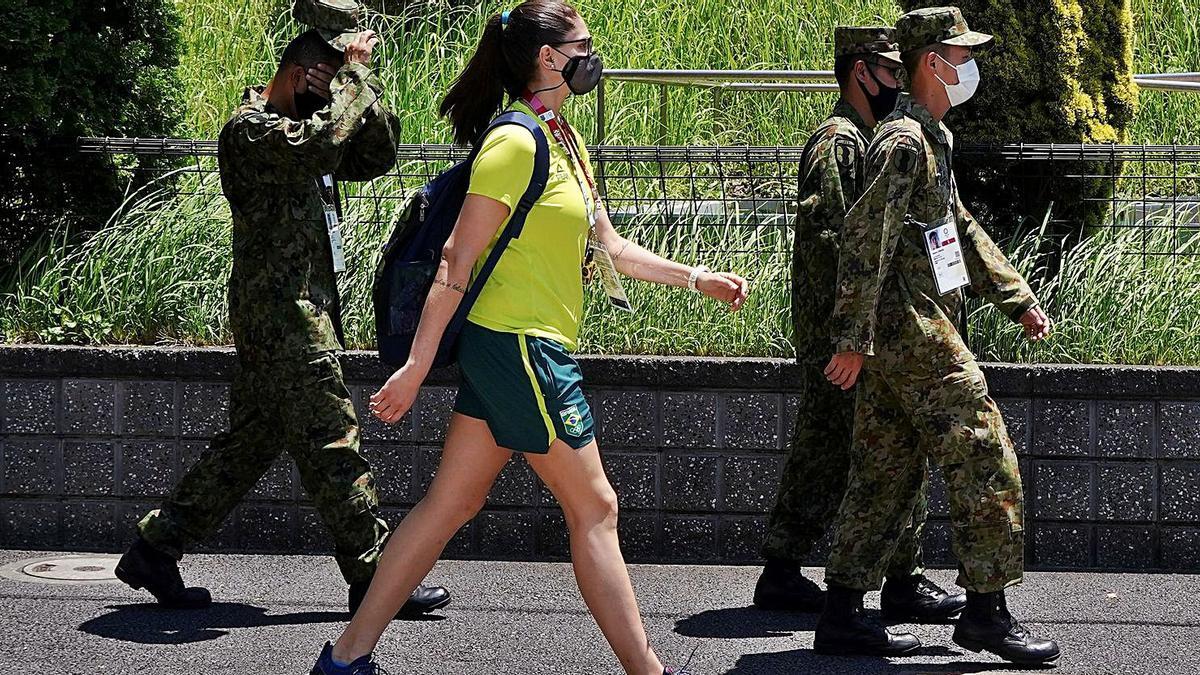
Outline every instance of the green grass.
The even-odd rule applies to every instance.
[[[972,347],[983,359],[1003,361],[1039,363],[1110,363],[1136,365],[1200,365],[1200,310],[1200,229],[1172,228],[1167,217],[1151,216],[1148,229],[1120,228],[1101,231],[1065,254],[1059,275],[1041,287],[1038,294],[1055,325],[1054,334],[1046,341],[1031,344],[1002,314],[987,307],[978,307],[970,316]],[[1009,253],[1015,265],[1027,276],[1034,275],[1032,251],[1036,250],[1037,237],[1029,237]],[[1145,250],[1179,254],[1143,256]]]
[[[16,293],[0,301],[0,330],[7,341],[48,343],[227,344],[230,339],[225,314],[225,281],[230,265],[227,205],[217,194],[164,209],[170,193],[150,189],[132,198],[118,218],[79,249],[60,245],[22,277]],[[1154,216],[1150,228],[1105,230],[1066,254],[1061,274],[1038,293],[1058,325],[1054,337],[1035,346],[1024,341],[1018,329],[990,307],[972,313],[972,347],[985,359],[1002,361],[1200,365],[1200,311],[1200,232],[1168,228],[1165,219]],[[730,253],[705,259],[715,267],[748,272],[755,284],[750,301],[742,311],[731,315],[715,304],[683,291],[630,281],[627,288],[638,313],[632,317],[608,308],[603,298],[590,292],[581,350],[596,353],[790,356],[788,295],[788,229],[770,225],[716,228],[685,224],[675,228],[633,226],[630,231],[649,246],[692,262],[696,248],[761,251],[755,254]],[[351,273],[343,282],[347,333],[353,347],[370,347],[374,336],[368,304],[369,277],[385,227],[380,221],[352,211],[347,221]],[[1037,237],[1029,237],[1011,251],[1014,264],[1031,277]],[[1140,256],[1144,250],[1176,252],[1179,256]],[[216,175],[209,174],[200,189],[214,191]]]
[[[581,0],[578,4],[610,68],[666,68],[829,69],[828,41],[833,25],[893,21],[900,12],[891,0],[837,0],[822,3],[769,0],[741,3],[730,0]],[[187,107],[185,132],[199,137],[214,137],[247,85],[265,82],[273,71],[277,49],[298,29],[287,13],[292,0],[176,0],[183,22],[184,53],[180,67]],[[369,15],[368,23],[386,36],[377,61],[391,107],[403,116],[403,142],[445,142],[448,128],[435,116],[436,102],[473,48],[485,16],[513,3],[489,1],[478,4],[428,0],[407,3],[404,16]],[[717,106],[710,92],[674,89],[670,96],[669,143],[730,144],[801,144],[830,103],[827,95],[767,93],[727,93]],[[1133,0],[1137,39],[1135,58],[1137,72],[1200,71],[1200,15],[1193,0]],[[1194,121],[1200,118],[1200,95],[1143,92],[1142,112],[1131,134],[1134,142],[1165,143],[1195,141]],[[611,84],[608,93],[610,143],[647,143],[658,138],[658,93],[655,87],[633,84]],[[571,111],[581,130],[592,133],[594,99],[576,100]]]
[[[1135,48],[1135,69],[1141,73],[1200,72],[1200,9],[1194,0],[1132,0],[1137,36]],[[1143,91],[1140,97],[1141,107],[1131,133],[1134,142],[1194,144],[1198,142],[1196,120],[1200,118],[1200,93],[1175,93]]]
[[[228,207],[220,197],[215,176],[180,175],[178,191],[155,185],[132,197],[106,228],[78,249],[57,241],[41,260],[23,266],[15,293],[0,299],[0,340],[60,343],[225,344],[230,340],[225,314],[225,282],[230,263]],[[1189,254],[1178,259],[1138,257],[1144,234],[1104,232],[1067,256],[1062,276],[1039,293],[1060,327],[1051,341],[1031,347],[999,313],[987,309],[972,315],[974,348],[985,358],[1010,361],[1199,364],[1200,251],[1195,243],[1163,230],[1152,230],[1153,244]],[[583,0],[579,5],[610,67],[675,68],[829,68],[827,37],[835,24],[893,21],[899,10],[890,0],[839,0],[829,3],[797,3],[791,0]],[[676,228],[629,227],[625,230],[654,249],[693,263],[698,248],[760,253],[706,256],[703,263],[744,273],[753,280],[753,295],[744,310],[732,315],[692,294],[633,282],[627,290],[639,313],[631,317],[608,309],[603,298],[590,294],[581,349],[591,352],[789,356],[788,231],[779,227],[708,228],[688,223]],[[185,45],[180,71],[187,106],[185,135],[213,138],[247,85],[266,81],[273,70],[276,50],[298,29],[287,15],[291,0],[179,0]],[[511,3],[484,2],[479,9],[443,0],[409,3],[404,17],[369,16],[368,22],[387,37],[377,59],[389,106],[402,117],[402,143],[447,142],[449,129],[434,114],[439,97],[471,51],[485,15]],[[715,99],[710,92],[672,90],[668,144],[801,144],[831,103],[827,95],[741,93]],[[1140,39],[1136,65],[1140,72],[1200,70],[1200,19],[1187,0],[1134,0]],[[357,205],[347,213],[348,257],[356,263],[343,281],[346,330],[353,346],[371,346],[373,329],[368,305],[369,276],[390,218]],[[658,90],[643,85],[613,84],[608,87],[608,143],[645,144],[658,140]],[[1150,144],[1194,140],[1200,95],[1143,93],[1133,139]],[[593,98],[572,101],[569,113],[586,136],[594,133]],[[1028,268],[1035,240],[1017,244],[1013,259]],[[399,186],[380,180],[371,190],[397,198]]]
[[[791,0],[758,0],[749,4],[728,0],[584,0],[578,4],[609,67],[648,68],[828,68],[828,38],[834,26],[846,22],[889,22],[900,12],[890,0],[843,0],[833,3],[798,3]],[[180,66],[188,108],[188,133],[212,138],[248,84],[265,82],[273,71],[275,50],[298,29],[286,12],[291,0],[180,0],[186,53]],[[438,101],[473,49],[485,17],[512,3],[484,2],[478,8],[444,0],[406,3],[405,16],[370,15],[367,22],[386,37],[377,61],[386,89],[386,101],[403,118],[403,142],[443,142],[449,139],[448,129],[435,115]],[[728,95],[717,110],[709,92],[677,90],[671,94],[671,143],[734,143],[765,144],[802,141],[829,103],[826,96],[775,94]],[[657,89],[643,85],[613,84],[608,91],[610,143],[644,143],[656,137],[658,121]],[[571,117],[586,134],[593,132],[593,98],[574,102]]]

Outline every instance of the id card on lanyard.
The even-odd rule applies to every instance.
[[[953,215],[949,215],[923,228],[922,234],[929,257],[939,295],[945,295],[969,284],[970,280],[967,272],[957,229],[956,219]]]
[[[597,214],[599,207],[599,195],[594,181],[583,161],[573,134],[552,110],[548,109],[534,93],[526,92],[521,98],[549,128],[555,140],[568,156],[572,174],[582,194],[589,225],[588,244],[588,256],[598,273],[605,292],[612,306],[632,314],[634,310],[628,299],[611,255],[606,246],[600,242],[596,233]]]
[[[337,212],[333,178],[332,174],[323,174],[318,181],[318,186],[322,195],[323,213],[331,248],[334,272],[339,273],[344,272],[346,268],[344,253],[344,245],[340,225],[340,220]]]

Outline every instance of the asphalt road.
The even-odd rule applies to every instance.
[[[0,672],[44,675],[113,673],[198,674],[216,673],[307,674],[322,643],[337,636],[345,621],[345,590],[332,559],[302,556],[195,555],[184,560],[185,579],[211,587],[217,602],[211,609],[192,612],[167,612],[147,603],[148,596],[115,583],[68,585],[19,580],[13,562],[52,554],[0,551]],[[562,564],[475,562],[444,562],[435,569],[429,580],[451,587],[456,602],[429,620],[393,623],[376,653],[390,673],[416,675],[600,674],[621,672],[578,595],[570,567]],[[916,656],[898,659],[821,657],[811,651],[815,615],[758,612],[748,606],[758,567],[633,566],[632,573],[652,643],[669,664],[687,661],[698,674],[886,673],[890,674],[1026,672],[960,649],[950,641],[951,626],[912,626],[925,645]],[[1010,593],[1010,606],[1028,628],[1059,640],[1065,653],[1054,673],[1200,674],[1200,575],[1030,573],[1026,584]],[[935,571],[930,574],[943,585],[953,581],[951,572]],[[868,596],[868,604],[877,608],[878,594]]]

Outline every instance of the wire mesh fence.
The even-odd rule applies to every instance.
[[[1187,309],[1200,292],[1200,146],[1037,145],[958,147],[954,166],[959,178],[982,177],[983,190],[1004,190],[1045,210],[1032,226],[1071,228],[1082,207],[1101,234],[1072,249],[1043,248],[1041,238],[1025,236],[1007,243],[1014,262],[1031,279],[1043,303],[1061,319],[1059,337],[1053,344],[1030,347],[994,312],[971,313],[972,345],[983,358],[1031,362],[1200,363],[1200,344],[1177,336],[1198,334],[1200,317]],[[755,289],[747,306],[735,316],[698,297],[647,284],[631,284],[627,289],[638,314],[615,316],[606,310],[603,294],[589,291],[581,350],[593,353],[791,356],[790,294],[792,231],[798,217],[802,149],[794,147],[599,146],[590,150],[602,194],[618,230],[654,251],[682,262],[736,271],[750,279]],[[215,142],[195,139],[81,139],[64,158],[96,152],[121,168],[131,195],[103,232],[76,253],[64,248],[55,260],[22,285],[9,333],[28,340],[220,342],[228,339],[221,300],[229,262],[229,213],[220,191]],[[379,250],[397,222],[406,197],[467,153],[465,149],[442,145],[401,145],[395,170],[373,181],[342,186],[348,268],[341,281],[346,332],[352,347],[374,344],[369,289]],[[116,328],[98,335],[61,325],[79,323],[78,315],[99,317]],[[1050,270],[1046,249],[1061,254],[1061,270]],[[138,280],[114,291],[113,276]],[[984,223],[1003,223],[1001,218],[977,212]]]
[[[1006,176],[1016,191],[1031,203],[1048,204],[1046,224],[1050,230],[1073,230],[1079,224],[1064,218],[1063,213],[1086,214],[1086,224],[1094,229],[1109,229],[1118,237],[1135,229],[1140,237],[1139,245],[1127,248],[1124,253],[1145,259],[1157,256],[1196,257],[1200,251],[1195,245],[1200,213],[1200,146],[1167,145],[1068,144],[967,145],[958,154],[957,161],[971,169],[990,169],[994,174]],[[1058,200],[1077,201],[1068,208]]]
[[[796,221],[802,150],[797,147],[715,147],[601,146],[590,151],[602,194],[614,223],[659,252],[679,257],[724,256],[789,257],[791,240],[785,233]],[[1102,206],[1103,217],[1092,224],[1100,228],[1136,229],[1147,235],[1140,256],[1195,254],[1187,246],[1200,228],[1200,146],[1011,144],[962,146],[956,153],[960,165],[1000,167],[1011,176],[1015,170],[1032,191],[1075,183],[1101,184],[1108,189],[1086,191],[1078,199]],[[127,155],[171,159],[150,169],[129,169],[130,184],[158,186],[182,197],[218,195],[215,141],[186,139],[86,138],[78,140],[78,152],[106,154],[114,159]],[[346,217],[370,230],[386,231],[394,222],[404,198],[467,154],[465,149],[446,145],[401,145],[395,170],[373,181],[344,187],[343,196]],[[1048,212],[1048,223],[1060,223],[1053,207]],[[1172,236],[1152,236],[1163,229]]]

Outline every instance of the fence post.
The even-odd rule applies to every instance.
[[[659,99],[660,114],[659,125],[659,135],[656,143],[661,146],[666,142],[668,133],[669,121],[668,107],[669,99],[668,88],[666,84],[659,84],[659,90],[660,94]]]
[[[602,78],[597,89],[596,104],[596,145],[603,145],[606,140],[606,126],[605,122],[606,110],[605,90],[606,80]]]

